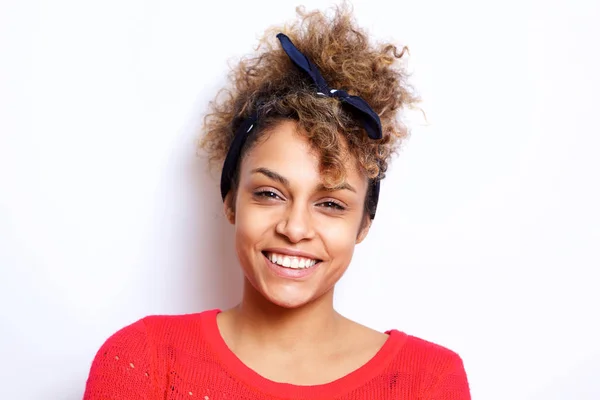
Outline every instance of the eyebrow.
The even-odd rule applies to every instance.
[[[260,168],[256,168],[251,171],[251,173],[258,173],[263,175],[271,179],[280,183],[289,189],[290,183],[288,179],[274,171],[267,168],[262,167]],[[327,187],[321,183],[317,188],[318,191],[326,191],[331,192],[341,190],[349,190],[356,193],[356,189],[352,186],[346,182],[334,187]]]
[[[283,185],[288,189],[290,185],[289,180],[274,171],[268,169],[263,167],[259,168],[257,168],[250,171],[253,173],[258,173],[264,175],[269,178],[282,184]]]

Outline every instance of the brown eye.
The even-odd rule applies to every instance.
[[[262,191],[255,192],[254,195],[255,196],[259,198],[274,199],[281,199],[281,197],[276,193],[272,191],[268,190],[260,190]]]
[[[326,201],[321,203],[320,204],[320,205],[326,208],[329,208],[338,211],[342,211],[346,208],[336,202],[332,201]]]

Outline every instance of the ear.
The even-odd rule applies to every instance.
[[[366,220],[360,225],[362,225],[357,237],[356,241],[356,245],[362,242],[366,237],[370,229],[372,221],[368,216],[365,216]]]
[[[232,225],[235,224],[235,212],[231,206],[231,190],[226,196],[223,203],[224,211],[225,215],[227,219]]]

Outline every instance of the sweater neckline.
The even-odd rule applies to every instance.
[[[329,398],[342,395],[362,386],[381,373],[398,353],[406,341],[407,334],[394,329],[385,332],[389,336],[381,348],[371,359],[361,366],[348,374],[328,383],[315,385],[298,385],[273,381],[261,375],[242,362],[227,345],[220,332],[217,323],[217,315],[222,310],[214,309],[200,314],[203,320],[201,324],[205,337],[224,368],[234,376],[261,393],[283,398]]]

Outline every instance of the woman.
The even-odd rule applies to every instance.
[[[205,124],[205,132],[201,144],[212,160],[222,165],[221,184],[225,215],[235,229],[235,248],[245,276],[243,298],[238,307],[225,311],[213,310],[191,315],[147,317],[117,332],[102,346],[91,367],[84,398],[88,400],[155,399],[470,399],[469,388],[462,361],[454,352],[396,330],[380,333],[341,316],[333,308],[333,288],[349,265],[355,245],[365,239],[376,211],[380,181],[384,176],[388,161],[406,131],[397,119],[399,111],[417,101],[406,86],[404,70],[396,65],[403,54],[392,45],[372,46],[364,32],[355,26],[348,9],[341,7],[331,20],[320,12],[300,13],[300,22],[266,34],[258,55],[241,62],[233,72],[230,94],[214,102]]]

